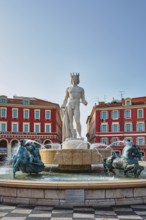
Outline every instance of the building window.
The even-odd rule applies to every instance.
[[[39,123],[35,123],[34,126],[34,132],[39,133],[40,131],[40,124]]]
[[[112,111],[111,115],[112,119],[119,119],[120,115],[118,110],[113,110],[115,111]]]
[[[132,123],[125,123],[124,126],[124,131],[127,132],[132,132],[133,130]]]
[[[45,119],[47,120],[51,118],[51,111],[50,110],[46,110],[45,113]]]
[[[131,110],[125,110],[124,113],[124,118],[131,118]]]
[[[1,108],[1,116],[2,118],[6,118],[7,116],[7,109],[5,108]]]
[[[23,100],[23,104],[26,105],[30,105],[30,100]]]
[[[106,145],[108,145],[109,144],[108,139],[109,138],[102,138],[101,137],[100,142]]]
[[[117,142],[121,140],[118,139],[120,138],[114,137],[111,139],[111,143],[114,147],[114,145],[120,145],[120,141],[119,143]]]
[[[9,101],[5,98],[0,98],[0,103],[7,103]]]
[[[137,122],[136,126],[136,130],[137,132],[141,132],[145,131],[145,126],[144,122]]]
[[[45,124],[45,131],[46,133],[50,133],[51,131],[51,124]]]
[[[12,123],[12,132],[18,132],[18,123]]]
[[[102,123],[101,126],[100,130],[102,131],[100,132],[108,132],[108,124]]]
[[[7,123],[2,122],[1,125],[1,132],[6,132],[7,130]]]
[[[137,118],[143,118],[144,117],[143,114],[143,109],[138,109],[137,112]]]
[[[14,108],[12,110],[12,118],[18,118],[18,109]]]
[[[130,106],[131,104],[131,100],[126,100],[125,103],[126,106]]]
[[[108,112],[106,111],[101,111],[100,114],[100,119],[104,120],[108,119]]]
[[[40,110],[35,110],[35,119],[40,119]]]
[[[117,123],[113,123],[112,126],[112,132],[119,132],[120,128],[119,130],[119,124]]]
[[[29,119],[29,109],[24,109],[23,112],[23,118],[25,119]]]
[[[29,126],[30,128],[29,123],[23,123],[23,132],[29,132],[30,131]]]
[[[143,137],[137,137],[136,140],[136,144],[139,145],[145,145],[145,138]]]

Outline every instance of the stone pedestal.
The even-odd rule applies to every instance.
[[[87,142],[82,139],[70,139],[66,140],[66,141],[62,143],[62,149],[88,149],[89,147],[89,146],[88,142]]]

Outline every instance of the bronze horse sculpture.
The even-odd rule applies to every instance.
[[[35,146],[35,144],[32,144],[28,146],[25,146],[25,140],[20,140],[20,145],[17,152],[13,157],[12,159],[13,163],[13,176],[15,179],[15,173],[18,171],[22,171],[24,173],[36,173],[40,172],[44,170],[44,164],[41,160],[40,153],[39,155],[39,151]]]
[[[115,169],[123,170],[125,176],[133,175],[134,177],[138,177],[144,169],[144,167],[139,165],[138,159],[139,160],[141,160],[142,155],[140,151],[140,149],[137,145],[130,143],[129,143],[123,148],[123,152],[121,157],[117,156],[115,152],[113,152],[112,156],[109,157],[103,161],[104,169],[106,173],[112,172],[114,175],[116,174],[114,170]]]

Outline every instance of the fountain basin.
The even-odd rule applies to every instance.
[[[0,180],[0,202],[5,203],[17,204],[38,205],[67,207],[80,206],[95,206],[97,207],[121,205],[142,204],[146,203],[146,180],[142,179],[130,180],[119,180],[96,182],[48,182],[11,180],[6,180],[2,179],[4,180]]]
[[[102,164],[104,159],[110,156],[111,156],[111,149],[104,149],[100,148],[102,149],[61,149],[40,149],[41,160],[42,160],[44,164],[58,164],[60,169],[63,170],[71,170],[69,171],[75,170],[79,170],[83,171],[84,170],[91,169],[91,165],[94,164]]]

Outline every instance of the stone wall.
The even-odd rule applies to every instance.
[[[122,205],[141,204],[146,203],[146,180],[132,180],[130,181],[107,182],[81,183],[66,183],[61,182],[59,183],[46,183],[27,181],[28,182],[20,181],[0,181],[0,202],[5,203],[17,204],[38,205],[48,205],[64,207],[63,206],[69,207],[78,206],[97,206],[99,207],[117,205]]]

